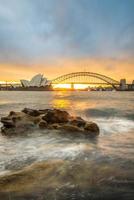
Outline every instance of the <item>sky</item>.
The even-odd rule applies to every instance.
[[[0,81],[18,81],[21,79],[29,79],[37,73],[41,73],[49,79],[68,73],[82,71],[86,71],[98,73],[106,75],[118,80],[125,77],[130,83],[134,78],[134,0],[0,0]]]

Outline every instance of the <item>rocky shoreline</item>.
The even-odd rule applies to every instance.
[[[16,164],[8,171],[4,174],[0,174],[0,199],[8,200],[9,199],[20,200],[24,199],[25,200],[30,199],[28,200],[55,199],[55,195],[59,199],[66,199],[66,191],[70,190],[72,192],[76,190],[78,184],[78,188],[87,188],[87,179],[84,183],[84,187],[82,184],[81,179],[85,179],[85,171],[83,169],[83,165],[87,167],[86,171],[90,171],[90,166],[87,161],[83,160],[82,165],[77,161],[66,159],[54,158],[41,161],[37,161],[25,166],[22,165],[18,168],[14,167]],[[11,111],[6,117],[2,117],[1,121],[3,125],[1,128],[1,133],[5,136],[17,136],[24,135],[26,133],[33,133],[34,130],[50,130],[42,132],[45,134],[54,130],[55,130],[64,137],[69,133],[75,137],[82,135],[85,137],[90,138],[95,137],[99,135],[99,128],[97,124],[93,122],[86,121],[80,117],[76,116],[71,116],[67,111],[56,109],[47,109],[37,110],[28,108],[24,108],[23,110],[19,112]]]
[[[53,146],[60,146],[57,152],[60,153],[61,149],[68,145],[65,137],[65,142],[61,140],[62,136],[58,142],[51,142],[47,145],[43,140],[48,137],[43,137],[39,140],[39,144],[37,147],[33,142],[32,146],[38,150],[38,156],[42,152],[45,154],[50,151],[52,156],[36,160],[26,165],[22,165],[24,157],[20,154],[20,159],[17,160],[9,159],[12,168],[4,168],[8,169],[5,174],[0,174],[0,199],[7,200],[11,199],[16,200],[69,200],[73,199],[77,200],[81,199],[85,200],[89,199],[100,200],[100,199],[107,200],[107,199],[111,200],[119,198],[133,200],[133,188],[134,184],[133,179],[133,163],[126,159],[119,157],[112,157],[114,152],[110,152],[109,149],[103,149],[103,146],[99,147],[98,142],[102,137],[105,143],[103,135],[98,139],[95,137],[99,135],[99,128],[97,124],[93,122],[89,122],[77,116],[71,116],[67,111],[56,109],[48,109],[38,110],[26,108],[19,112],[11,111],[7,117],[2,117],[1,122],[3,123],[2,132],[4,140],[4,144],[8,141],[14,140],[17,142],[24,139],[27,143],[19,143],[20,147],[19,152],[24,147],[23,153],[26,149],[25,144],[30,142],[29,138],[25,137],[15,137],[18,135],[24,135],[25,132],[31,133],[35,130],[40,130],[36,132],[42,131],[41,136],[50,132],[56,132],[56,134],[50,134],[50,137],[54,138],[57,133],[58,131],[64,138],[69,132],[74,139],[73,143],[69,137],[69,143],[72,142],[71,148],[70,147],[65,152],[69,157],[59,157],[53,156]],[[72,146],[76,146],[75,152],[80,150],[80,153],[72,157],[68,153],[72,152]],[[8,149],[9,156],[16,155],[14,152],[19,150],[14,145],[10,154]],[[84,137],[89,138],[84,140],[74,138],[79,135],[84,135]],[[36,140],[38,136],[34,138],[33,135],[28,135],[32,140]],[[20,162],[17,165],[21,167],[16,168],[16,162]],[[10,140],[11,137],[5,137],[6,136],[15,136]],[[91,140],[92,136],[96,138]],[[29,144],[27,148],[31,148]],[[62,141],[62,146],[59,145]],[[40,144],[41,139],[43,143]],[[12,157],[16,159],[16,156]],[[120,162],[116,161],[120,159]],[[10,145],[14,143],[9,143]],[[5,149],[6,151],[6,144]]]
[[[67,111],[56,109],[47,109],[37,110],[28,108],[24,108],[22,111],[18,112],[11,111],[8,116],[0,118],[3,125],[1,129],[2,134],[11,136],[12,135],[19,135],[28,132],[26,131],[31,131],[34,129],[46,129],[57,130],[60,132],[68,132],[75,133],[76,137],[79,133],[87,137],[95,137],[99,135],[99,128],[97,124],[93,122],[89,122],[85,120],[78,116],[71,116]]]
[[[11,199],[12,200],[55,200],[53,199],[62,200],[66,200],[70,199],[79,200],[86,200],[90,199],[99,200],[112,200],[118,197],[124,200],[128,199],[129,200],[133,200],[133,188],[132,173],[131,171],[127,173],[116,165],[112,167],[105,164],[98,165],[93,162],[89,162],[88,160],[84,160],[80,163],[76,159],[75,162],[67,160],[50,160],[33,164],[18,171],[15,171],[9,174],[0,177],[0,199],[7,200]],[[127,174],[127,180],[125,179]]]

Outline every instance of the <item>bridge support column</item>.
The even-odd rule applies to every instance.
[[[71,89],[74,90],[74,83],[71,83]]]

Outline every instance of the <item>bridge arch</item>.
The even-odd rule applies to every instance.
[[[99,80],[104,81],[104,84],[110,85],[114,87],[115,89],[118,84],[119,86],[119,82],[107,76],[101,74],[90,72],[74,72],[76,73],[71,73],[60,76],[55,79],[52,80],[52,84],[58,84],[63,83],[61,84],[68,83],[72,83],[76,84],[77,83],[81,83],[80,80],[81,77],[85,79],[86,80],[85,83],[88,84],[93,84],[93,82],[91,82],[91,77],[94,78],[98,79]],[[78,78],[79,76],[79,80]],[[101,84],[100,82],[99,84]]]

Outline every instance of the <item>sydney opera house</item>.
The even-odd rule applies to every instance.
[[[26,91],[49,91],[53,90],[52,86],[51,81],[46,79],[42,74],[38,74],[36,75],[30,80],[20,80],[20,83],[12,84],[13,83],[3,84],[1,85],[0,83],[0,90],[5,90]]]
[[[20,80],[22,87],[25,88],[38,87],[38,88],[43,87],[51,86],[50,85],[50,81],[46,80],[48,79],[42,76],[44,75],[40,74],[38,74],[34,76],[30,81],[28,80]]]

